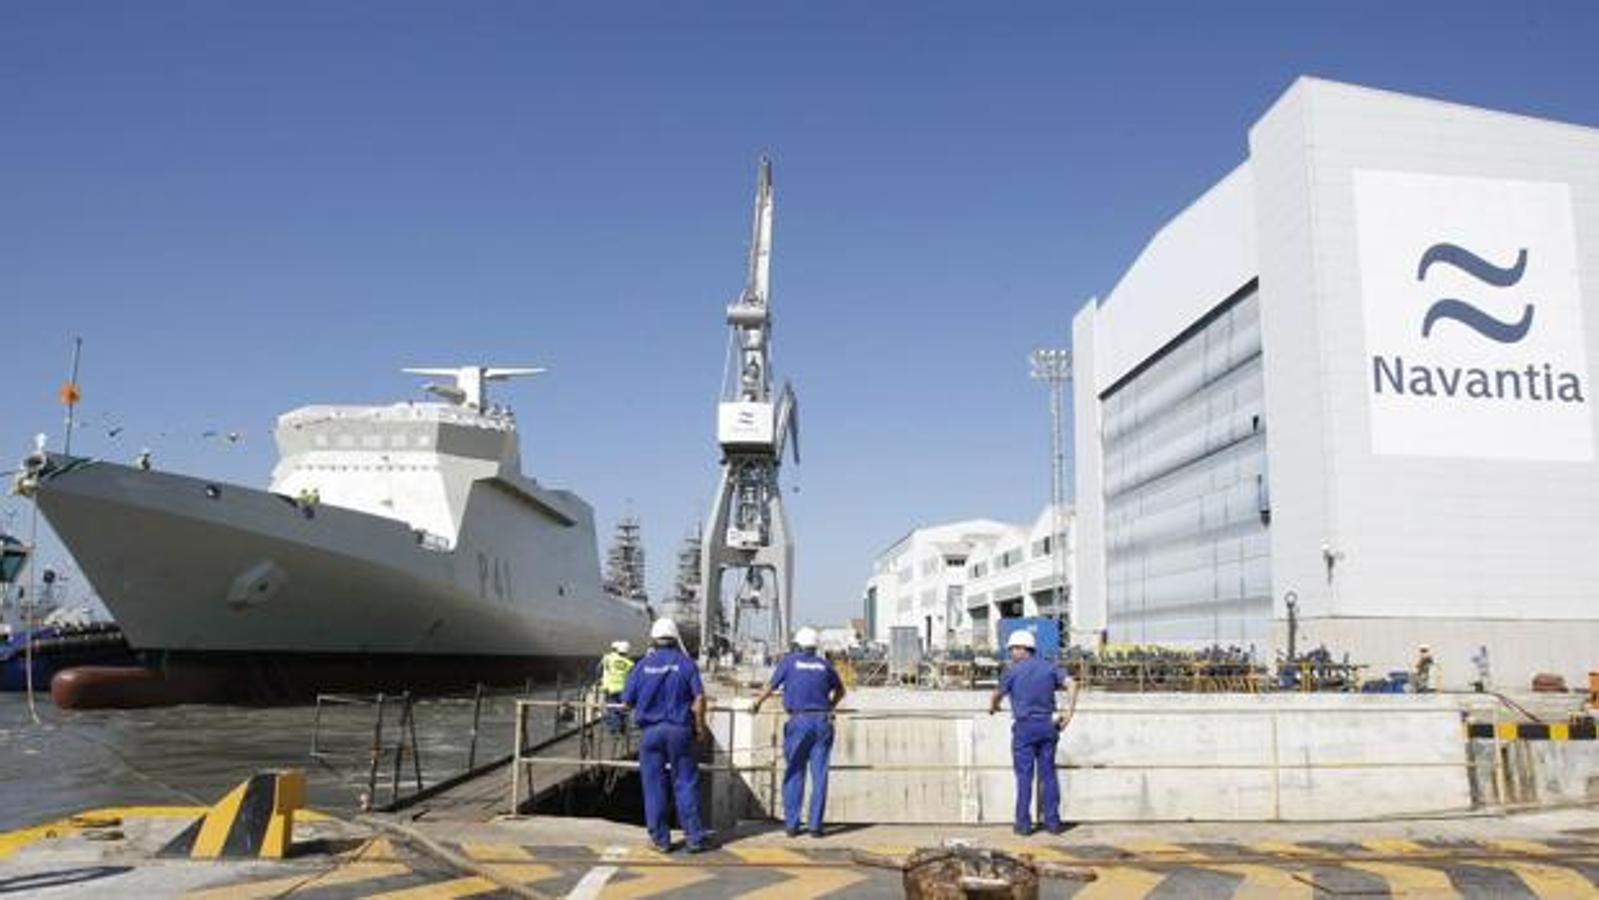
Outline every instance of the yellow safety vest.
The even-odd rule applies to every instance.
[[[625,686],[627,677],[634,665],[634,661],[623,655],[614,651],[602,657],[602,689],[607,693],[621,693]]]

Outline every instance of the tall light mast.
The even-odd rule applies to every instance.
[[[1065,561],[1066,547],[1064,518],[1066,490],[1066,477],[1063,402],[1064,387],[1071,380],[1072,362],[1070,350],[1062,348],[1040,348],[1030,354],[1031,378],[1045,384],[1048,389],[1051,420],[1051,484],[1050,503],[1051,535],[1052,603],[1054,616],[1063,626],[1070,627],[1065,598]]]
[[[706,522],[701,551],[701,660],[710,663],[721,649],[765,640],[774,651],[786,649],[792,619],[793,547],[782,502],[779,471],[784,451],[792,437],[794,461],[798,462],[797,402],[792,386],[786,383],[774,401],[771,368],[771,315],[769,271],[772,242],[773,196],[771,160],[762,156],[759,166],[746,286],[726,311],[730,331],[729,358],[717,414],[717,434],[722,456],[720,485]],[[722,579],[729,570],[742,571],[729,616],[723,608]]]

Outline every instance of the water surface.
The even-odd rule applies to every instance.
[[[313,733],[318,731],[315,705],[260,707],[189,705],[139,710],[66,711],[55,708],[46,695],[37,699],[38,723],[32,721],[24,694],[0,692],[0,831],[36,824],[87,809],[108,806],[210,804],[258,769],[293,767],[306,771],[310,807],[338,814],[356,813],[369,786],[377,707],[372,703],[324,705],[321,717],[318,758],[311,755]],[[424,784],[434,783],[464,770],[472,740],[473,700],[468,698],[418,700],[413,709]],[[515,697],[502,694],[483,699],[475,760],[480,764],[511,752]],[[384,757],[376,788],[379,803],[388,800],[393,780],[393,747],[399,736],[401,705],[391,699],[384,709]],[[549,708],[538,708],[530,729],[534,740],[548,735],[553,727]],[[403,791],[415,789],[414,770],[409,756],[405,763]],[[534,691],[541,698],[554,697],[554,688]]]

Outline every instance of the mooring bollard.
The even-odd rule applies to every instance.
[[[1001,851],[979,850],[972,847],[916,851],[904,864],[903,887],[908,900],[962,900],[966,898],[1008,898],[1012,900],[1035,900],[1039,895],[1039,877],[1031,862]]]
[[[902,870],[904,896],[910,900],[967,900],[974,897],[989,900],[1036,900],[1039,896],[1040,875],[1084,882],[1096,880],[1093,870],[1036,863],[1027,855],[975,847],[959,842],[951,842],[947,847],[917,850],[904,860],[859,851],[851,855],[857,864]]]

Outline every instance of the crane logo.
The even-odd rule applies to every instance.
[[[1365,352],[1362,367],[1369,408],[1372,452],[1383,455],[1493,459],[1587,461],[1593,458],[1593,421],[1570,186],[1565,184],[1357,169],[1353,179]]]

